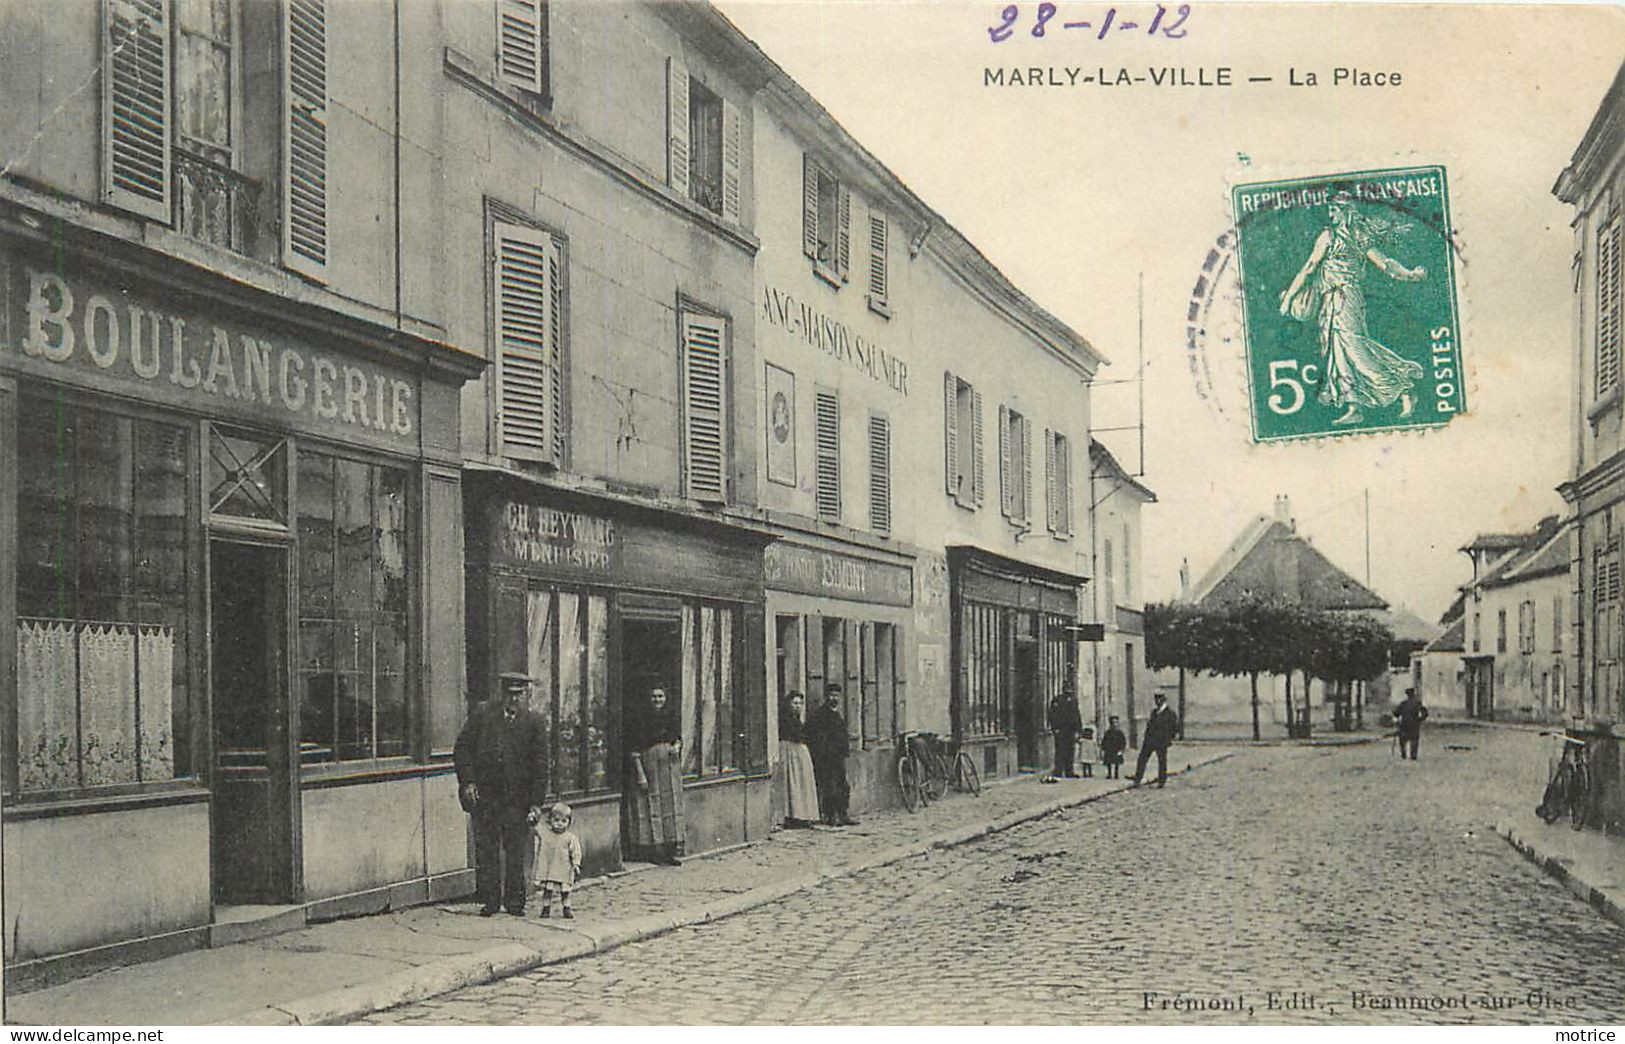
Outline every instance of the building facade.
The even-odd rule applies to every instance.
[[[1465,587],[1462,663],[1462,704],[1468,716],[1488,720],[1564,721],[1568,714],[1570,666],[1569,633],[1571,530],[1553,515],[1525,534],[1481,535],[1463,549],[1473,561],[1474,577]]]
[[[1574,272],[1572,473],[1560,491],[1574,511],[1572,636],[1578,661],[1568,704],[1573,730],[1588,741],[1593,775],[1598,782],[1597,819],[1617,830],[1625,821],[1625,769],[1620,754],[1620,731],[1625,721],[1625,676],[1619,664],[1625,648],[1625,614],[1620,611],[1620,526],[1625,523],[1625,408],[1621,382],[1622,341],[1625,337],[1625,302],[1622,298],[1625,190],[1625,69],[1623,65],[1553,190],[1557,197],[1574,208]]]
[[[1112,715],[1124,721],[1131,744],[1138,744],[1139,720],[1149,713],[1155,678],[1146,664],[1143,621],[1144,595],[1140,569],[1142,506],[1156,501],[1155,493],[1125,470],[1105,446],[1092,440],[1089,494],[1092,521],[1092,573],[1098,580],[1090,587],[1091,619],[1103,626],[1103,640],[1084,647],[1086,691],[1093,691],[1093,707],[1084,706],[1084,721],[1095,724],[1098,736]],[[1169,705],[1177,707],[1177,694]]]

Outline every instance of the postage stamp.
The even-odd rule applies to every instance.
[[[1466,406],[1446,168],[1436,165],[1369,170],[1237,185],[1232,190],[1253,434],[1257,442],[1444,426]]]

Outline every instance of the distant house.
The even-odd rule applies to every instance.
[[[1149,712],[1152,677],[1145,660],[1143,617],[1144,598],[1141,577],[1141,508],[1157,500],[1155,493],[1125,469],[1102,443],[1090,440],[1090,494],[1095,582],[1085,596],[1092,599],[1092,620],[1103,624],[1104,640],[1086,647],[1080,666],[1082,681],[1080,708],[1085,722],[1102,728],[1110,715],[1121,716],[1133,742],[1137,742],[1139,721]]]
[[[1463,608],[1464,597],[1459,596],[1441,620],[1445,628],[1442,634],[1411,655],[1412,682],[1422,700],[1434,713],[1459,714],[1468,712],[1465,701],[1465,668],[1463,660],[1466,620]]]
[[[1575,651],[1566,647],[1568,616],[1572,527],[1552,515],[1524,534],[1483,534],[1461,549],[1473,561],[1474,579],[1464,587],[1462,707],[1470,716],[1486,720],[1560,721],[1568,715],[1570,673],[1566,659]]]

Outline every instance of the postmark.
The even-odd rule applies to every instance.
[[[1231,191],[1253,437],[1260,442],[1444,426],[1467,409],[1446,170],[1432,165],[1359,171],[1235,185]]]

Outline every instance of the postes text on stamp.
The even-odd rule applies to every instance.
[[[1446,171],[1441,165],[1343,173],[1237,185],[1232,190],[1254,436],[1260,442],[1342,434],[1443,426],[1466,408]]]

